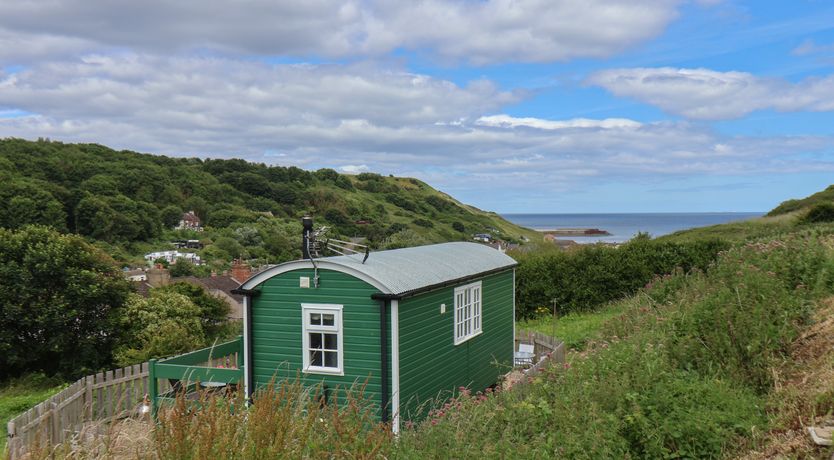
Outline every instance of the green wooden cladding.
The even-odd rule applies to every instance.
[[[480,391],[497,382],[499,376],[509,371],[513,356],[513,270],[482,277],[482,333],[458,345],[454,346],[454,288],[473,281],[462,282],[454,286],[433,291],[400,301],[399,310],[400,411],[402,419],[411,420],[422,418],[432,406],[454,394],[462,385],[473,391]],[[440,304],[446,304],[446,313],[440,314]]]
[[[319,270],[319,288],[300,288],[300,277],[310,277],[311,286],[314,274],[312,269],[300,269],[283,273],[270,278],[259,286],[260,294],[254,298],[252,309],[252,358],[255,388],[262,387],[274,380],[299,378],[305,385],[325,384],[328,393],[338,395],[335,388],[348,389],[355,385],[365,385],[365,396],[372,401],[380,402],[381,379],[380,326],[380,302],[370,298],[378,290],[363,281],[346,274],[330,270]],[[302,324],[301,303],[310,304],[332,304],[343,305],[343,362],[344,376],[334,375],[303,373]]]
[[[345,389],[357,384],[365,384],[365,397],[379,404],[381,384],[380,327],[380,301],[370,299],[378,290],[364,281],[347,274],[330,270],[319,270],[320,284],[318,288],[300,288],[300,277],[314,278],[313,269],[299,269],[275,275],[259,286],[260,294],[252,300],[252,358],[255,387],[263,387],[275,380],[300,378],[305,385],[325,384],[331,392],[337,388]],[[399,301],[400,413],[404,419],[417,419],[425,415],[425,408],[453,394],[461,385],[477,392],[497,382],[499,376],[511,368],[513,353],[513,270],[508,270],[440,288]],[[302,373],[302,304],[343,304],[344,376]],[[456,346],[453,339],[454,288],[478,280],[482,281],[482,333]],[[386,337],[389,347],[389,398],[396,390],[391,384],[391,345],[390,336]],[[446,313],[440,314],[440,305],[446,303]],[[386,320],[390,334],[390,311]]]

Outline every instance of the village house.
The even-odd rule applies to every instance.
[[[175,228],[181,230],[189,230],[202,231],[201,219],[200,219],[193,210],[187,212],[183,214],[179,223]]]
[[[162,251],[145,254],[144,259],[151,265],[160,259],[162,259],[169,263],[176,263],[177,260],[182,259],[197,265],[201,264],[201,258],[196,253],[182,252],[173,250],[169,251]]]

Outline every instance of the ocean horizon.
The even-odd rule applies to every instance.
[[[540,231],[549,231],[572,228],[593,228],[606,231],[611,235],[577,236],[562,236],[556,238],[575,241],[579,243],[593,243],[598,242],[621,243],[629,240],[639,233],[644,232],[653,237],[657,237],[688,229],[746,220],[763,216],[764,212],[681,212],[677,213],[512,213],[500,214],[503,218],[518,225]]]

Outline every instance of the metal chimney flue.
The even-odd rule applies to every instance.
[[[313,221],[311,217],[307,216],[302,218],[302,224],[303,228],[302,235],[302,259],[312,259],[310,251],[311,240],[313,236]]]

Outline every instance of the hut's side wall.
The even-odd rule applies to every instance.
[[[344,273],[328,270],[319,270],[320,288],[300,288],[299,277],[309,277],[312,285],[313,269],[301,269],[283,273],[269,279],[259,286],[261,294],[254,298],[252,310],[253,365],[255,388],[262,387],[272,380],[293,379],[299,374],[305,385],[316,385],[323,382],[331,390],[348,388],[355,383],[363,384],[367,381],[364,397],[378,404],[380,400],[380,348],[379,341],[380,323],[379,316],[380,304],[369,297],[379,290],[364,282]],[[302,303],[343,305],[343,362],[344,376],[302,373]]]
[[[458,345],[454,345],[454,290],[457,286],[444,288],[399,301],[400,414],[404,420],[415,420],[423,418],[432,405],[449,397],[461,386],[467,387],[474,392],[482,390],[495,383],[500,375],[506,373],[512,364],[513,350],[513,271],[509,270],[482,278],[482,333]],[[440,304],[446,304],[446,313],[440,314]],[[472,283],[468,280],[458,286]]]

